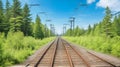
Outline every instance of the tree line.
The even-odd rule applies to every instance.
[[[111,13],[111,9],[110,11],[109,7],[106,7],[105,15],[102,21],[93,25],[94,26],[89,25],[87,30],[79,28],[79,26],[78,26],[74,29],[68,29],[64,35],[69,36],[79,36],[84,35],[99,36],[106,36],[111,37],[111,38],[116,36],[120,36],[120,14],[115,16],[114,19],[113,17]],[[112,17],[113,19],[112,21]]]
[[[13,2],[11,5],[10,2],[7,0],[6,1],[5,7],[3,7],[3,5],[2,0],[0,0],[0,32],[4,32],[7,37],[8,32],[16,32],[20,31],[24,33],[25,36],[32,36],[39,39],[43,39],[45,37],[49,37],[51,34],[47,32],[51,32],[50,31],[47,26],[42,24],[41,21],[40,17],[37,15],[36,14],[36,18],[35,22],[32,22],[32,18],[31,17],[29,5],[27,3],[23,5],[25,6],[21,7],[21,2],[18,0],[13,0]]]

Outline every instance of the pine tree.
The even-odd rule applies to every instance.
[[[106,14],[103,20],[103,26],[104,32],[106,35],[107,36],[112,36],[112,30],[111,26],[112,28],[111,21],[111,12],[108,6],[106,9]]]
[[[71,36],[71,29],[68,29],[66,33],[66,35]]]
[[[36,21],[34,31],[34,37],[39,39],[43,39],[44,35],[43,37],[43,34],[41,26],[41,21],[39,16],[37,14]]]
[[[118,18],[116,15],[112,24],[113,26],[112,25],[114,33],[115,36],[118,35],[120,36],[120,19],[119,21],[120,17],[120,14]]]
[[[119,13],[118,20],[118,24],[117,33],[120,37],[120,15]]]
[[[80,36],[81,32],[79,26],[77,26],[74,31],[74,34],[72,35],[76,36]]]
[[[11,10],[10,4],[8,0],[6,0],[6,4],[5,15],[5,28],[4,26],[5,30],[6,35],[7,34],[9,30],[10,26],[10,22],[9,22],[11,14],[11,13],[10,9]]]
[[[4,15],[3,10],[3,5],[2,0],[0,0],[0,32],[3,32],[4,30],[4,20],[3,22],[4,18],[4,17],[3,13]]]
[[[46,36],[49,37],[50,36],[50,32],[49,28],[46,28]]]
[[[40,22],[41,26],[40,24],[43,35],[43,39],[45,36],[45,26],[41,23]]]
[[[96,29],[97,24],[94,24],[92,29],[91,30],[90,36],[91,35],[95,35],[96,33],[95,29]]]
[[[44,28],[43,32],[44,30],[44,37],[49,37],[49,32],[48,34],[49,31],[46,24],[43,26]]]
[[[94,31],[94,35],[99,35],[100,37],[103,33],[102,23],[101,22],[98,24],[96,24]]]
[[[31,34],[34,38],[34,36],[35,24],[34,22],[31,22],[30,26],[31,24],[31,30],[32,32]]]
[[[91,25],[89,25],[88,28],[87,34],[89,35],[91,32]]]
[[[16,32],[17,31],[21,31],[22,19],[23,19],[22,15],[21,11],[22,13],[21,4],[19,0],[13,0],[12,11],[12,15],[11,13],[12,17],[10,19],[10,31]]]
[[[30,22],[31,24],[31,19],[30,15],[31,17],[30,12],[28,5],[26,3],[23,8],[22,14],[23,18],[23,23],[21,27],[22,31],[23,31],[24,35],[31,35],[31,31],[32,33]]]
[[[80,35],[84,35],[85,34],[85,30],[83,29],[81,29],[81,31]]]

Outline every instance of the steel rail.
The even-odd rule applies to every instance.
[[[54,50],[52,57],[52,58],[51,62],[50,67],[53,67],[55,58],[58,45],[59,39],[58,37],[57,43],[54,44],[56,44]]]
[[[68,43],[67,41],[63,40],[65,42],[75,51],[78,56],[79,54],[79,56],[83,61],[86,65],[87,67],[91,67],[89,63],[86,59],[82,58],[84,57],[80,55],[82,54],[79,52]]]
[[[48,50],[52,45],[55,41],[56,40],[52,41],[48,47],[46,48],[42,54],[42,55],[35,65],[33,66],[36,67],[37,67],[38,63],[39,65],[38,61],[39,63],[44,56]],[[30,63],[28,63],[24,66],[27,67],[31,66],[30,65]]]
[[[103,59],[92,53],[88,51],[86,51],[90,54],[103,61],[114,67],[118,67],[113,64]]]
[[[57,39],[51,43],[48,48],[44,51],[42,55],[38,61],[34,66],[35,67],[37,67],[47,52],[50,48],[58,39]]]
[[[62,38],[61,41],[65,49],[67,55],[70,65],[70,67],[74,67],[72,59],[70,55],[69,56],[69,52],[67,48],[63,42],[62,42]]]

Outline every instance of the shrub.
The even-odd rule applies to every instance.
[[[22,32],[18,32],[12,33],[14,32],[9,32],[6,38],[4,36],[4,32],[1,36],[0,34],[0,53],[1,51],[0,56],[1,57],[3,58],[0,58],[0,66],[4,67],[5,65],[5,67],[9,65],[18,64],[25,61],[26,58],[27,60],[27,57],[34,53],[34,52],[40,48],[45,44],[49,42],[54,39],[54,37],[46,38],[42,40],[33,38],[34,37],[29,36],[25,37]]]
[[[113,55],[119,57],[120,57],[120,37],[119,36],[112,38],[107,37],[93,36],[81,36],[79,37],[64,37],[65,39],[74,43],[79,44],[79,45],[84,47],[90,49],[101,52]]]

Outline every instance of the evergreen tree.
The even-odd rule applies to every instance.
[[[45,36],[45,26],[41,23],[40,22],[41,26],[40,24],[43,35],[43,39]]]
[[[37,14],[36,21],[34,31],[34,37],[40,39],[38,38],[43,39],[44,36],[42,30],[41,25],[41,21],[39,16]]]
[[[70,36],[71,34],[71,29],[68,29],[65,34],[66,36]]]
[[[108,6],[106,9],[106,14],[103,20],[103,26],[104,32],[106,35],[107,36],[112,36],[112,30],[111,26],[112,28],[111,21],[111,12]]]
[[[44,28],[43,32],[44,30],[44,37],[49,37],[49,31],[46,24],[43,26]]]
[[[92,27],[90,35],[95,35],[96,31],[95,31],[97,24],[94,24],[93,29]]]
[[[10,19],[10,31],[16,32],[17,31],[21,31],[22,19],[23,19],[22,15],[21,11],[22,13],[21,4],[19,0],[13,0],[12,11],[12,15],[11,13],[12,17]]]
[[[46,30],[46,34],[48,38],[50,35],[50,31],[48,27]]]
[[[8,33],[10,26],[10,20],[9,22],[11,14],[11,13],[10,9],[11,10],[10,4],[8,0],[6,0],[6,4],[5,15],[5,27],[4,27],[6,35]]]
[[[4,32],[4,24],[5,26],[3,19],[4,21],[4,17],[3,13],[4,15],[3,10],[3,5],[2,0],[0,0],[0,32]]]
[[[83,29],[81,29],[81,31],[80,35],[84,35],[85,34],[85,30]]]
[[[89,35],[91,33],[91,29],[92,29],[90,25],[89,24],[87,34]]]
[[[113,24],[112,28],[113,26],[114,35],[119,35],[120,37],[120,22],[119,18],[120,20],[120,15],[119,15],[118,19],[116,15],[114,19],[112,26]]]
[[[30,23],[31,23],[30,11],[28,5],[26,3],[23,8],[22,14],[23,18],[23,23],[21,27],[22,31],[23,31],[24,35],[31,35],[31,31],[32,32]]]
[[[21,25],[23,24],[20,24],[24,21],[21,20],[24,19],[20,16],[16,18],[11,18],[10,21],[11,22],[10,26],[11,24],[10,31],[14,32],[21,31]]]
[[[73,37],[74,36],[80,36],[81,32],[79,26],[77,26],[74,31]]]
[[[36,23],[32,22],[31,22],[30,26],[31,24],[31,28],[32,32],[31,34],[34,38],[34,36],[35,24]]]
[[[117,29],[117,33],[120,37],[120,15],[119,13],[118,20],[118,25],[119,25]]]
[[[103,32],[102,24],[101,21],[98,25],[97,23],[94,30],[94,35],[98,35],[101,36]]]

